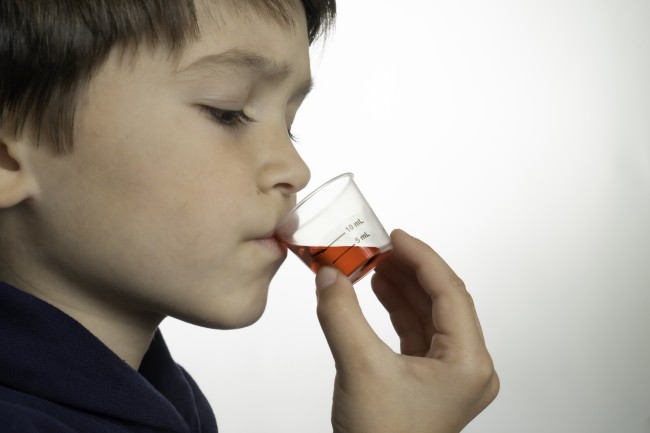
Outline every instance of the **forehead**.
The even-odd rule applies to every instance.
[[[306,19],[302,4],[296,1],[260,0],[197,0],[197,16],[199,27],[199,38],[189,43],[179,59],[178,70],[181,71],[191,65],[196,66],[214,64],[215,54],[219,55],[220,63],[236,66],[246,65],[249,69],[268,72],[278,75],[284,75],[296,69],[308,69],[309,57],[309,46]],[[282,8],[272,8],[270,4],[283,5]]]

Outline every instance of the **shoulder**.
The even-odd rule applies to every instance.
[[[0,401],[0,433],[75,433],[69,427],[49,415],[30,407],[13,402],[4,401]]]

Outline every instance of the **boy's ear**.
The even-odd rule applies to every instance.
[[[25,163],[24,156],[25,152],[24,145],[16,141],[8,140],[4,137],[0,135],[0,209],[11,207],[33,196],[36,191],[34,180]]]

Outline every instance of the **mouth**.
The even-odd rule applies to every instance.
[[[287,255],[287,248],[286,244],[271,234],[270,236],[265,237],[252,240],[261,247],[279,258],[284,259]]]
[[[266,250],[283,259],[286,258],[288,250],[288,245],[283,239],[282,233],[287,232],[287,226],[286,217],[289,213],[289,210],[286,210],[277,221],[274,228],[253,239],[254,242]]]

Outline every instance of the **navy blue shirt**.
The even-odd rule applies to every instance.
[[[217,433],[217,427],[213,413],[206,399],[189,374],[174,362],[158,330],[138,370],[134,370],[79,323],[61,311],[33,296],[0,282],[0,433],[113,433],[142,432]]]

